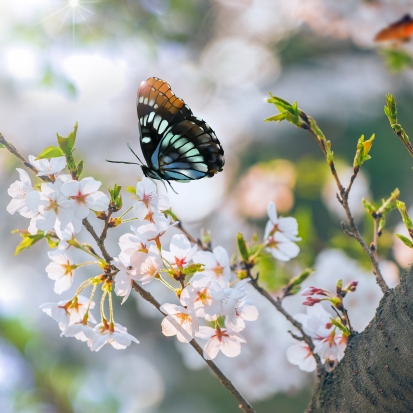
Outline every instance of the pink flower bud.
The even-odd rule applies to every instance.
[[[310,296],[314,294],[315,287],[309,286],[311,287],[306,288],[301,294],[303,296]]]
[[[317,295],[326,296],[326,295],[323,289],[311,286],[307,288],[301,293],[302,296],[306,296]]]
[[[356,288],[358,284],[358,281],[353,281],[347,285],[346,288],[348,291],[352,292],[356,291]]]
[[[315,304],[320,302],[321,300],[318,298],[307,297],[305,301],[302,303],[303,305],[312,306]]]

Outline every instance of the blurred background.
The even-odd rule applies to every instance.
[[[395,93],[401,122],[408,133],[413,131],[413,97],[412,44],[376,44],[373,40],[377,32],[413,10],[411,0],[89,0],[0,0],[0,132],[26,156],[55,143],[55,133],[66,136],[79,121],[76,159],[86,159],[84,176],[93,176],[103,182],[102,189],[115,184],[134,185],[141,172],[137,166],[107,164],[104,159],[135,161],[125,144],[129,142],[139,153],[139,137],[135,101],[139,82],[153,75],[169,81],[175,93],[212,126],[225,149],[225,170],[213,178],[174,186],[179,195],[169,192],[175,212],[193,235],[199,236],[201,228],[212,229],[213,245],[223,245],[231,254],[236,252],[236,233],[241,230],[249,240],[255,232],[262,238],[268,201],[274,201],[280,214],[297,217],[301,239],[299,257],[283,265],[268,259],[260,264],[261,281],[274,293],[292,276],[308,265],[317,270],[307,284],[332,289],[337,279],[359,280],[359,288],[347,301],[354,325],[360,331],[370,322],[381,295],[358,244],[343,235],[339,223],[343,217],[325,161],[309,134],[290,125],[262,122],[277,111],[265,101],[267,91],[293,102],[316,119],[333,146],[343,183],[347,183],[358,137],[377,133],[370,160],[365,164],[352,190],[353,212],[368,243],[372,240],[372,222],[362,213],[361,196],[377,203],[398,186],[403,202],[413,204],[411,186],[412,160],[391,130],[383,112],[386,92]],[[92,354],[83,342],[60,337],[57,324],[39,309],[39,304],[70,298],[76,287],[58,297],[53,292],[53,284],[44,270],[49,261],[43,243],[13,257],[20,236],[9,234],[14,228],[28,228],[24,218],[6,213],[8,186],[18,178],[15,168],[22,166],[6,150],[0,151],[0,239],[0,412],[61,413],[83,412],[124,413],[219,413],[238,412],[235,402],[190,347],[162,335],[158,313],[138,297],[131,298],[121,307],[116,301],[115,318],[142,342],[119,352],[108,346]],[[242,356],[232,359],[218,357],[217,362],[260,412],[302,413],[310,397],[314,377],[289,364],[284,354],[291,343],[288,323],[251,290],[260,311],[260,318],[246,327]],[[412,252],[394,237],[395,232],[405,233],[397,212],[391,213],[378,249],[386,281],[393,287],[413,259]],[[117,228],[109,235],[108,248],[113,256],[120,252],[116,241],[128,228]],[[300,297],[287,298],[286,305],[293,314],[304,311]],[[161,302],[172,299],[159,284],[150,287]],[[75,285],[95,272],[88,267],[76,274]],[[73,255],[80,263],[86,258]]]

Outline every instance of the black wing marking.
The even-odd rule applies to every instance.
[[[189,118],[178,122],[166,130],[162,139],[152,156],[152,162],[156,168],[160,170],[166,179],[175,180],[191,180],[200,179],[206,176],[209,177],[222,170],[225,162],[223,150],[214,132],[205,121],[196,117],[192,116]]]
[[[158,78],[152,77],[147,80],[142,82],[138,90],[137,105],[137,109],[139,121],[141,148],[146,161],[149,167],[152,167],[151,159],[151,155],[155,150],[162,138],[165,132],[172,124],[184,119],[192,116],[192,112],[182,99],[178,98],[172,91],[169,84]]]

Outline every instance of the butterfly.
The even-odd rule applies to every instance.
[[[376,35],[374,40],[378,42],[381,41],[409,41],[411,36],[413,33],[413,19],[409,14],[405,14],[401,19],[394,23],[383,29]]]
[[[222,170],[225,162],[223,149],[212,128],[201,118],[194,116],[188,105],[181,99],[176,96],[167,82],[155,77],[151,77],[140,84],[137,97],[137,112],[139,120],[140,138],[141,149],[147,165],[140,165],[145,176],[153,179],[169,181],[187,182],[213,176]],[[137,155],[132,151],[138,159]]]

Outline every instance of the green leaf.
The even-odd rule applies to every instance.
[[[400,192],[398,188],[396,188],[391,194],[391,196],[386,200],[382,200],[382,204],[380,208],[378,209],[377,213],[384,214],[385,214],[391,211],[397,207],[396,200],[397,202],[399,195],[400,197]]]
[[[399,211],[402,217],[402,219],[408,231],[411,238],[413,238],[413,223],[407,211],[406,204],[401,201],[396,201],[396,204]]]
[[[18,255],[23,249],[27,249],[42,239],[46,237],[45,236],[44,232],[40,231],[36,234],[35,235],[31,235],[27,233],[20,233],[23,239],[20,243],[16,248],[14,254],[14,255]]]
[[[74,149],[74,145],[75,145],[78,126],[78,125],[77,121],[72,132],[70,132],[66,138],[63,137],[56,133],[59,146],[62,150],[65,155],[67,156],[71,156]]]
[[[278,123],[279,123],[286,118],[286,117],[285,113],[280,113],[278,114],[264,119],[264,122],[278,121]]]
[[[186,275],[190,275],[194,274],[198,272],[203,272],[204,270],[204,264],[191,264],[181,270],[182,273]]]
[[[376,209],[367,199],[363,198],[362,199],[362,203],[364,207],[370,215],[376,214]]]
[[[36,157],[35,161],[36,160],[43,159],[55,158],[65,156],[65,155],[62,150],[58,147],[54,146],[50,146],[46,148]]]
[[[246,262],[250,261],[249,260],[249,253],[247,245],[243,235],[240,231],[237,236],[237,238],[238,248],[243,261]]]
[[[354,168],[359,167],[366,161],[372,158],[369,154],[369,152],[371,149],[375,135],[373,134],[370,139],[365,141],[364,139],[364,135],[361,136],[358,141],[357,148],[353,164]]]
[[[315,270],[311,269],[307,268],[297,276],[290,280],[289,285],[294,286],[298,286],[308,278],[314,271]]]
[[[291,296],[294,295],[299,292],[301,288],[300,286],[314,271],[314,270],[307,268],[301,273],[297,276],[291,279],[287,285],[287,286],[283,288],[283,297]]]
[[[6,146],[2,144],[0,144],[0,150],[2,148],[6,148]]]
[[[331,321],[334,326],[335,326],[344,333],[346,334],[344,335],[349,335],[350,333],[347,327],[343,325],[344,324],[340,321],[342,320],[330,318]]]
[[[175,215],[171,209],[169,209],[162,212],[164,213],[164,214],[171,217],[175,222],[178,221],[178,217]],[[132,188],[134,188],[133,186]]]
[[[409,68],[413,67],[413,58],[411,54],[401,48],[386,48],[388,49],[383,49],[379,52],[383,58],[386,65],[390,70],[397,73]]]
[[[49,247],[52,248],[57,248],[59,244],[59,241],[57,241],[51,238],[52,237],[48,235],[47,237],[46,235],[46,240]]]
[[[406,237],[401,234],[395,234],[407,247],[412,248],[413,248],[413,241],[410,240]]]
[[[122,195],[121,197],[120,193],[122,186],[120,186],[115,183],[113,189],[112,188],[108,188],[108,190],[110,194],[110,199],[111,205],[115,207],[116,210],[120,210],[122,208],[123,204]]]

